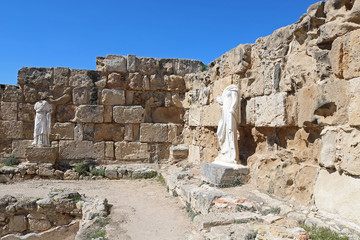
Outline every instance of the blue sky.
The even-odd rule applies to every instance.
[[[33,67],[67,67],[81,69],[95,69],[96,57],[111,54],[127,55],[132,54],[139,56],[163,58],[181,58],[198,59],[207,64],[241,43],[253,43],[257,38],[271,34],[276,29],[296,22],[309,6],[318,1],[314,0],[266,0],[248,1],[242,0],[202,1],[186,0],[182,1],[148,0],[104,0],[100,1],[86,0],[0,0],[0,84],[17,84],[17,72],[22,66]]]

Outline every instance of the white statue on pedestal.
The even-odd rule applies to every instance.
[[[36,112],[35,120],[34,133],[34,140],[32,144],[32,145],[42,147],[46,146],[50,146],[49,136],[50,134],[51,116],[50,112],[51,108],[50,104],[46,101],[45,100],[41,100],[35,104],[34,108]]]
[[[218,126],[217,132],[218,140],[221,150],[219,154],[215,159],[214,163],[223,165],[227,165],[235,167],[237,166],[239,158],[238,149],[237,133],[238,113],[238,94],[239,88],[235,85],[230,85],[225,89],[220,97],[217,97],[217,101],[222,107],[222,115],[220,120]]]

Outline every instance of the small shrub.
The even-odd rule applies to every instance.
[[[96,230],[95,232],[89,234],[88,237],[91,239],[95,239],[100,238],[105,239],[106,231],[107,230],[103,230],[99,229],[100,230]]]
[[[76,195],[72,197],[72,199],[74,202],[78,202],[82,200],[82,197],[80,195]]]
[[[241,205],[237,207],[237,210],[240,212],[248,211],[249,212],[255,212],[257,211],[255,207],[251,206],[253,207],[249,207],[242,205]]]
[[[204,64],[201,69],[202,72],[206,71],[207,69],[208,71],[208,66]]]
[[[263,215],[267,215],[272,213],[273,214],[279,214],[281,210],[281,208],[277,207],[272,207],[269,209],[265,209],[267,210],[261,211],[262,216]]]
[[[15,166],[20,164],[21,162],[19,159],[14,156],[11,156],[5,160],[4,165],[7,166]]]
[[[186,210],[188,214],[188,216],[191,218],[192,222],[194,218],[198,215],[200,214],[195,212],[194,212],[191,207],[191,204],[187,202],[186,205]]]
[[[178,197],[178,194],[175,189],[174,191],[173,189],[172,193],[173,197]]]
[[[246,240],[255,240],[257,235],[257,231],[252,231],[248,233],[245,237]]]
[[[96,219],[94,223],[96,224],[101,228],[105,227],[108,223],[109,225],[110,219],[108,217],[104,218],[103,217],[101,218]]]
[[[345,236],[342,236],[337,233],[333,231],[332,231],[328,228],[321,227],[319,228],[315,225],[314,225],[310,227],[306,226],[302,226],[309,234],[312,240],[349,240],[349,237]]]
[[[75,167],[75,172],[79,173],[81,175],[87,176],[89,173],[89,167],[86,163],[82,162],[78,163],[77,164]]]
[[[90,172],[92,176],[103,176],[104,178],[105,174],[105,169],[103,168],[99,169],[93,168]]]
[[[187,171],[193,167],[191,165],[187,165],[180,171]]]
[[[235,187],[243,185],[242,181],[239,177],[238,179],[236,179],[231,183],[226,183],[228,184],[224,183],[220,184],[216,187],[223,188],[228,188]]]
[[[157,176],[157,172],[155,171],[147,171],[143,173],[143,177],[144,179],[148,179],[153,178]]]
[[[162,174],[160,173],[157,178],[157,181],[164,186],[166,185],[165,179],[164,178]]]

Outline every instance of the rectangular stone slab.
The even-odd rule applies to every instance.
[[[202,179],[206,182],[213,183],[211,184],[217,185],[221,185],[225,184],[229,185],[238,183],[239,180],[243,183],[247,182],[248,178],[249,170],[249,168],[245,166],[239,165],[239,168],[235,168],[227,166],[211,163],[203,163],[201,167],[201,169]]]
[[[26,149],[26,157],[27,161],[34,163],[48,163],[55,164],[57,152],[56,153],[56,148],[52,147],[29,147],[27,148]]]

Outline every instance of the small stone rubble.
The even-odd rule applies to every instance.
[[[36,239],[40,240],[50,239],[54,240],[61,239],[75,239],[79,240],[84,239],[89,239],[91,232],[98,229],[97,223],[108,216],[109,212],[109,205],[106,199],[95,199],[89,198],[74,191],[67,191],[63,189],[55,189],[49,193],[48,198],[43,199],[29,198],[24,197],[18,198],[8,195],[3,196],[0,200],[0,240],[30,239]]]
[[[3,183],[12,182],[21,180],[32,179],[48,179],[71,180],[87,180],[110,179],[128,179],[153,178],[157,176],[157,169],[156,165],[152,164],[135,164],[117,165],[95,166],[94,169],[96,169],[98,173],[94,174],[89,173],[82,175],[76,172],[74,168],[69,169],[64,171],[60,170],[54,168],[54,165],[50,164],[44,164],[30,163],[26,162],[28,163],[23,163],[18,166],[4,166],[0,168],[0,182]]]
[[[201,178],[196,174],[192,174],[197,170],[188,171],[174,170],[174,167],[169,169],[163,169],[162,174],[166,182],[170,194],[177,196],[183,201],[190,216],[198,227],[205,239],[262,239],[266,240],[275,239],[310,239],[309,235],[303,227],[308,226],[324,227],[343,235],[349,236],[349,239],[360,239],[360,228],[348,222],[341,221],[337,217],[327,215],[319,211],[314,207],[312,208],[276,198],[269,195],[262,191],[256,189],[249,184],[241,186],[221,189],[213,187],[201,181]]]

